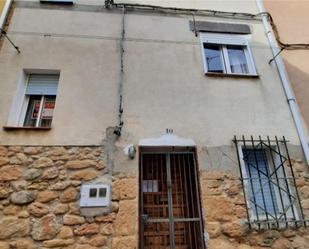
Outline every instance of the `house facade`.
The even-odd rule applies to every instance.
[[[8,21],[7,38],[2,37],[3,44],[0,53],[0,121],[2,127],[0,135],[0,248],[219,248],[306,248],[308,232],[306,218],[309,214],[308,187],[308,171],[299,137],[276,66],[267,62],[273,57],[256,2],[252,0],[245,1],[128,1],[124,2],[110,1],[25,1],[14,1],[10,11],[11,17]],[[19,47],[20,54],[12,44]]]

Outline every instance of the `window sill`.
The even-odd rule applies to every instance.
[[[231,74],[215,73],[208,72],[204,74],[207,76],[214,77],[221,77],[238,78],[259,78],[259,75],[249,74],[245,75],[247,74]]]
[[[23,126],[4,126],[3,129],[7,131],[18,130],[35,130],[46,131],[51,130],[51,127],[39,127]]]

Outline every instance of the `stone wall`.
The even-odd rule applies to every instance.
[[[102,248],[136,248],[137,220],[137,181],[135,176],[117,175],[112,178],[112,213],[93,217],[83,217],[78,204],[79,198],[79,188],[82,183],[91,181],[100,182],[105,176],[106,171],[104,161],[104,153],[101,147],[12,147],[0,147],[0,249],[7,249],[11,248],[20,249],[49,248],[87,249]]]
[[[247,219],[246,209],[241,182],[238,177],[225,172],[215,171],[203,171],[200,175],[200,179],[202,194],[202,203],[205,228],[209,236],[208,249],[221,249],[225,248],[234,249],[238,248],[243,249],[260,249],[264,248],[283,249],[288,249],[292,248],[303,249],[309,248],[309,229],[303,227],[296,229],[292,228],[279,230],[264,229],[260,230],[249,229],[246,223]],[[305,216],[309,218],[309,176],[308,167],[300,162],[294,162],[293,165],[296,180]]]
[[[133,249],[138,247],[138,187],[137,175],[119,174],[111,176],[106,172],[105,153],[101,147],[57,147],[1,146],[0,151],[0,249],[24,249],[47,248],[90,249],[101,248],[126,249]],[[246,222],[246,210],[240,178],[227,172],[213,171],[200,171],[200,181],[204,222],[206,231],[209,237],[207,244],[209,249],[237,249],[258,249],[262,248],[285,249],[291,248],[304,249],[309,247],[309,230],[305,228],[277,230],[249,230]],[[106,178],[111,180],[112,186],[112,210],[108,214],[96,216],[83,216],[79,207],[79,188],[83,182],[106,182]],[[295,172],[296,180],[305,214],[309,216],[309,176],[308,167],[299,162],[294,162],[293,167]]]

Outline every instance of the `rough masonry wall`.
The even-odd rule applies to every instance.
[[[138,181],[136,175],[123,174],[119,173],[111,177],[112,185],[112,212],[109,214],[91,217],[82,216],[78,205],[80,185],[84,182],[105,182],[107,172],[104,152],[101,147],[55,147],[1,146],[0,151],[0,249],[21,249],[52,248],[83,249],[107,248],[120,249],[137,249],[138,225]],[[309,244],[309,229],[305,228],[278,230],[250,231],[245,223],[246,219],[246,211],[241,184],[239,177],[226,172],[214,170],[210,171],[200,171],[200,183],[205,227],[210,238],[207,244],[209,249],[260,249],[264,248],[283,249],[307,249]],[[309,216],[309,176],[308,167],[300,162],[295,162],[293,166],[305,214]]]
[[[305,249],[309,248],[309,229],[302,227],[297,229],[289,228],[291,229],[275,230],[267,229],[260,231],[248,229],[246,209],[241,182],[237,176],[221,171],[202,171],[200,174],[200,179],[202,195],[202,202],[205,227],[210,238],[208,244],[208,249],[260,249],[264,248],[281,249]],[[309,216],[309,177],[308,166],[298,161],[293,163],[293,167],[295,174],[296,182],[300,195],[305,217]]]
[[[10,147],[0,147],[0,249],[66,248],[71,249],[120,248],[136,248],[137,222],[137,181],[135,176],[123,175],[118,174],[112,178],[112,213],[94,217],[82,217],[78,203],[80,185],[84,182],[94,181],[100,182],[106,172],[102,147],[22,147],[12,146]]]

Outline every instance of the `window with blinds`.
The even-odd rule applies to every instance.
[[[40,127],[49,128],[51,127],[56,100],[57,91],[59,79],[59,74],[29,74],[28,81],[25,94],[25,110],[23,126],[26,127]]]

